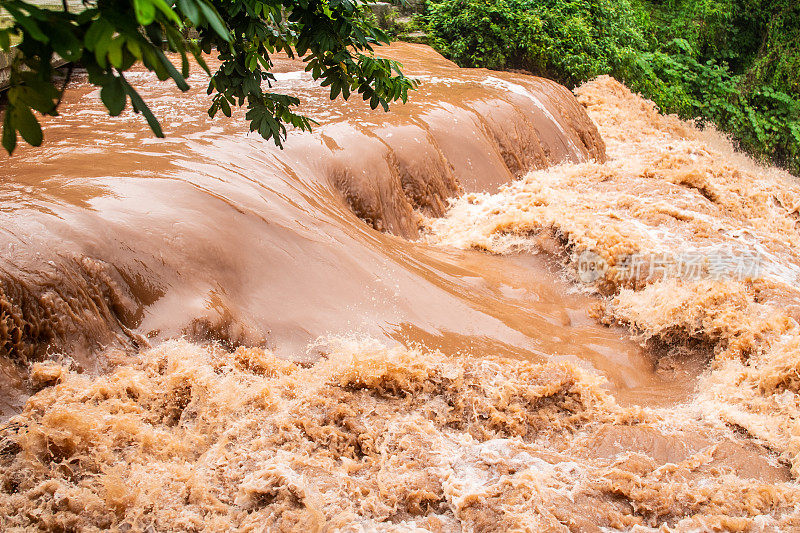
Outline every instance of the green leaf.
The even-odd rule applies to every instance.
[[[49,43],[49,38],[40,28],[36,21],[31,17],[25,14],[17,8],[9,3],[4,3],[3,7],[11,14],[14,19],[15,23],[22,27],[28,34],[36,40],[45,43]]]
[[[126,46],[131,54],[137,59],[141,59],[142,57],[141,45],[136,39],[128,38],[126,41]]]
[[[193,56],[198,63],[205,72],[210,76],[211,74],[210,69],[207,64],[202,55],[201,51],[198,47],[194,46],[190,46],[190,50]]]
[[[159,59],[166,70],[175,82],[178,87],[181,91],[187,91],[190,87],[181,74],[169,60],[160,48],[155,48],[154,50]]]
[[[111,36],[111,32],[109,32],[106,38],[99,40],[95,47],[94,51],[96,60],[99,65],[104,69],[106,69],[108,65],[107,57],[108,55],[108,50],[111,45],[112,41]]]
[[[20,85],[9,90],[15,93],[15,100],[23,102],[30,107],[44,114],[48,114],[55,111],[55,99],[59,96],[52,84],[39,81],[32,86]]]
[[[121,68],[122,66],[123,58],[122,49],[126,39],[122,36],[118,36],[112,40],[108,48],[108,58],[111,64],[112,65],[117,68]]]
[[[136,90],[121,76],[120,80],[123,85],[125,92],[131,100],[132,105],[135,112],[140,113],[144,116],[149,126],[157,138],[164,138],[164,134],[158,121]]]
[[[110,23],[101,17],[100,19],[94,21],[84,35],[84,44],[88,50],[94,51],[99,43],[110,38],[114,30]]]
[[[119,77],[111,76],[111,80],[103,86],[100,93],[102,101],[109,111],[111,116],[117,116],[124,110],[126,103],[126,96],[125,89]]]
[[[213,7],[205,2],[205,0],[197,0],[197,4],[209,24],[216,33],[226,41],[230,42],[232,38],[220,16]]]
[[[190,66],[189,61],[187,55],[184,50],[181,54],[181,74],[184,79],[190,76]]]
[[[79,60],[83,51],[83,43],[75,34],[76,28],[70,23],[64,21],[50,22],[48,28],[51,46],[63,59],[72,62]]]
[[[29,107],[25,105],[15,105],[11,112],[13,124],[26,142],[33,146],[40,146],[43,139],[42,131],[40,125]]]
[[[2,143],[3,147],[5,148],[9,155],[11,155],[15,149],[17,142],[17,135],[15,129],[11,126],[10,111],[11,110],[7,109],[5,115],[3,122]]]
[[[193,25],[197,26],[201,23],[200,16],[200,11],[195,1],[193,0],[177,0],[176,5],[187,18],[191,21]]]
[[[177,15],[167,3],[163,0],[150,0],[154,6],[166,16],[168,20],[174,23],[178,28],[182,28],[183,24]]]
[[[134,0],[134,8],[137,20],[142,26],[147,26],[155,21],[156,7],[152,1],[153,0]]]

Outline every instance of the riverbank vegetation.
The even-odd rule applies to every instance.
[[[43,142],[43,134],[34,110],[42,115],[56,115],[67,82],[60,80],[53,63],[56,56],[85,68],[90,83],[101,87],[101,99],[111,115],[119,115],[129,103],[134,111],[143,115],[156,136],[164,137],[159,121],[124,74],[137,64],[155,73],[160,80],[172,79],[179,90],[188,91],[189,53],[209,75],[208,95],[213,95],[209,115],[223,114],[231,117],[232,107],[246,106],[250,129],[281,146],[289,126],[305,130],[311,128],[311,120],[294,112],[299,98],[271,91],[272,54],[280,51],[303,59],[313,79],[330,89],[331,99],[359,95],[374,109],[380,106],[387,111],[390,102],[407,99],[407,93],[415,84],[401,73],[396,62],[372,55],[373,46],[388,43],[390,38],[374,24],[368,8],[375,0],[306,0],[297,3],[286,0],[122,0],[118,2],[89,2],[80,10],[70,9],[67,0],[55,9],[22,0],[0,0],[0,11],[9,14],[0,30],[0,52],[11,54],[11,43],[15,43],[8,90],[0,95],[2,145],[9,154],[14,151],[19,136],[35,147]],[[213,52],[222,63],[213,73],[203,58]],[[165,50],[179,55],[182,64],[178,69],[165,54]],[[187,40],[191,30],[196,37]]]
[[[557,80],[572,87],[602,74],[610,74],[653,101],[665,112],[699,120],[699,124],[713,123],[752,155],[778,164],[800,175],[800,1],[788,0],[429,0],[422,21],[434,47],[461,66],[525,70]]]

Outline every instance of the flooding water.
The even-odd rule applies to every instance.
[[[21,528],[160,530],[514,530],[791,530],[800,518],[792,472],[800,446],[794,426],[798,413],[796,259],[800,189],[790,176],[754,165],[719,137],[654,112],[651,106],[608,77],[585,85],[575,95],[552,82],[524,75],[458,68],[422,45],[399,44],[381,50],[422,82],[408,103],[383,114],[357,102],[331,102],[293,60],[278,60],[277,90],[299,95],[305,113],[320,123],[312,133],[291,132],[283,152],[248,131],[242,114],[211,121],[201,75],[184,96],[143,71],[130,77],[161,120],[168,138],[154,139],[139,116],[106,117],[97,91],[79,80],[68,90],[60,117],[45,120],[45,149],[22,148],[12,159],[0,155],[0,376],[4,427],[0,436],[0,524]],[[697,279],[623,268],[625,256],[707,257],[719,252],[760,261],[756,274],[713,276],[707,258]],[[586,282],[581,260],[590,251],[604,267]]]

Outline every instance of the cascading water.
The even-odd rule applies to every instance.
[[[305,113],[320,123],[311,134],[291,133],[284,152],[245,132],[243,117],[210,121],[201,90],[178,96],[143,73],[131,77],[164,122],[167,140],[155,140],[133,114],[109,121],[92,87],[76,82],[64,100],[63,116],[45,121],[46,146],[4,159],[0,194],[0,374],[5,425],[0,432],[0,522],[5,528],[175,530],[531,530],[791,530],[800,520],[796,505],[798,351],[795,247],[800,189],[792,177],[754,164],[713,134],[663,115],[608,77],[571,92],[552,82],[517,74],[458,68],[422,45],[397,44],[382,50],[422,83],[409,102],[384,115],[356,102],[331,102],[293,60],[278,60],[277,89],[300,96]],[[708,258],[724,252],[729,258],[758,260],[758,270],[714,276]],[[653,257],[674,264],[700,258],[696,276],[654,269]],[[601,269],[580,277],[587,253]],[[630,258],[647,258],[647,269],[630,270]]]

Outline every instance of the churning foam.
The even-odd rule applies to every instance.
[[[575,90],[607,142],[608,162],[569,164],[531,173],[494,195],[474,194],[458,199],[444,219],[428,219],[428,242],[504,254],[537,249],[545,236],[556,240],[569,268],[576,270],[580,259],[591,253],[603,266],[589,288],[607,296],[600,318],[630,325],[632,332],[666,357],[679,358],[689,349],[709,354],[710,369],[702,379],[695,405],[705,420],[717,419],[758,439],[791,463],[794,475],[800,475],[800,329],[798,325],[800,265],[796,253],[800,240],[800,185],[794,177],[777,169],[760,166],[734,151],[730,143],[713,131],[702,131],[674,117],[660,115],[653,106],[610,77],[602,77]],[[688,257],[698,262],[692,276],[686,264],[659,269],[658,261],[688,263]],[[756,268],[742,268],[745,261],[757,261]],[[721,256],[729,268],[718,271]],[[645,267],[631,271],[635,259]]]
[[[444,356],[437,352],[387,347],[369,339],[335,338],[327,340],[324,359],[309,368],[285,361],[261,349],[214,350],[179,341],[165,343],[103,377],[88,378],[48,362],[36,365],[32,378],[47,387],[31,399],[23,414],[11,420],[0,443],[0,515],[5,528],[154,530],[387,531],[579,531],[631,529],[650,531],[664,524],[686,531],[717,527],[789,527],[797,523],[800,489],[766,458],[763,449],[710,428],[676,427],[655,411],[619,407],[599,385],[599,379],[567,363],[538,364],[503,359]]]
[[[800,190],[790,176],[752,164],[718,137],[661,114],[611,78],[600,78],[576,91],[608,142],[609,161],[570,164],[532,173],[495,194],[469,194],[456,201],[444,219],[428,219],[425,239],[439,245],[483,249],[499,255],[545,249],[562,253],[570,269],[589,251],[605,266],[588,287],[605,296],[599,319],[623,322],[667,364],[691,352],[708,355],[710,366],[693,401],[670,410],[620,406],[595,375],[566,362],[539,363],[490,357],[446,356],[433,350],[390,347],[368,338],[336,337],[313,346],[324,357],[312,366],[288,362],[263,349],[239,348],[235,352],[171,340],[132,359],[121,355],[112,373],[91,377],[52,362],[34,364],[30,379],[41,391],[0,431],[0,523],[4,529],[166,531],[295,530],[396,531],[704,531],[713,530],[788,531],[800,528],[800,488],[792,477],[800,469],[798,414],[800,333],[795,282]],[[698,279],[672,277],[646,269],[630,274],[628,258],[730,251],[733,257],[755,248],[764,267],[756,277],[712,277],[707,260]]]

